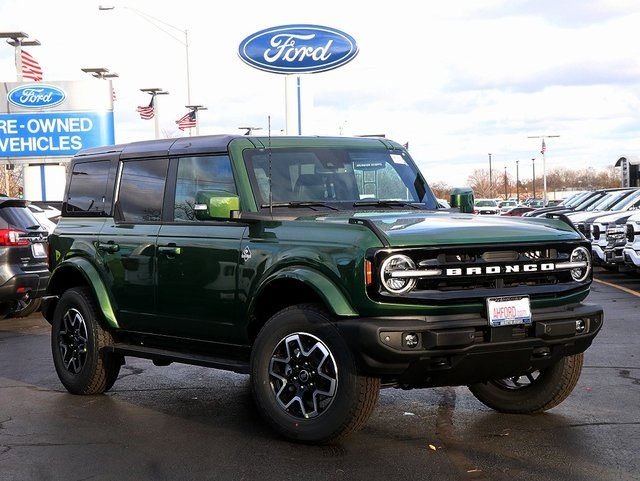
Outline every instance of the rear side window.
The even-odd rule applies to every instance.
[[[66,200],[63,206],[63,213],[72,216],[84,215],[99,216],[108,215],[111,209],[111,204],[109,200],[111,196],[108,192],[109,184],[109,173],[111,162],[107,160],[103,161],[76,163],[70,175],[70,181]]]
[[[118,197],[116,204],[117,219],[125,222],[159,222],[161,219],[168,164],[168,159],[153,159],[155,160],[126,161],[123,165]]]
[[[26,207],[5,207],[0,209],[0,228],[6,229],[7,228],[16,228],[22,230],[27,230],[40,229],[41,227],[36,219]]]

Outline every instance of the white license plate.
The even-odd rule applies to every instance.
[[[491,327],[496,327],[508,325],[531,324],[531,313],[529,296],[506,296],[504,297],[495,297],[487,299],[487,307],[489,323]]]
[[[39,242],[35,242],[31,244],[31,245],[33,256],[39,258],[46,257],[46,251],[44,245],[44,243]]]

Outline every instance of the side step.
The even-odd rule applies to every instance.
[[[127,356],[149,359],[160,365],[166,365],[174,362],[213,368],[235,372],[241,374],[249,374],[249,363],[237,360],[231,360],[209,356],[202,354],[178,352],[164,349],[120,343],[116,343],[103,348],[108,352],[121,354]]]

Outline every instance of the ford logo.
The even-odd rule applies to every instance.
[[[249,36],[242,41],[239,47],[239,55],[243,61],[255,68],[271,72],[288,74],[295,73],[310,73],[324,71],[339,67],[351,61],[358,54],[358,48],[354,39],[344,32],[328,27],[304,25],[287,25],[274,27],[260,31]]]
[[[7,95],[9,102],[14,105],[25,108],[43,108],[56,106],[64,101],[66,97],[65,93],[61,88],[45,84],[35,83],[17,87],[11,90]]]

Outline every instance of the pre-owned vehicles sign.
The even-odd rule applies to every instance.
[[[284,74],[311,73],[329,70],[342,66],[352,60],[358,54],[358,47],[352,36],[333,28],[315,25],[303,24],[299,25],[286,25],[269,28],[255,33],[244,39],[239,46],[239,55],[243,61],[256,68],[271,72]]]
[[[114,125],[112,91],[110,83],[103,81],[88,81],[77,81],[41,83],[0,83],[0,91],[6,94],[6,102],[0,104],[0,157],[15,158],[74,156],[79,150],[114,143]]]

